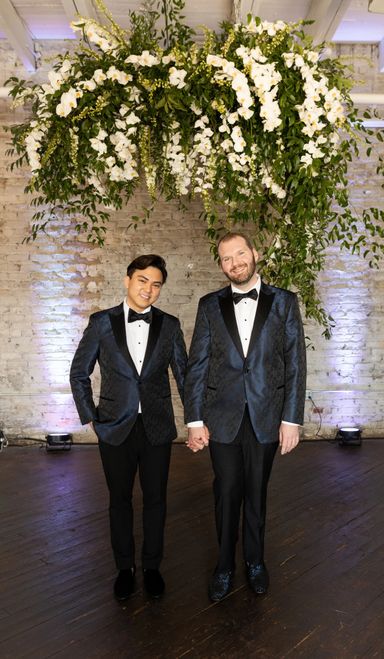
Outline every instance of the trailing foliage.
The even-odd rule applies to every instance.
[[[98,4],[109,20],[108,28],[83,17],[71,25],[83,35],[77,51],[58,57],[45,85],[30,85],[13,77],[10,82],[15,103],[30,102],[33,119],[12,127],[13,153],[18,156],[13,165],[21,166],[27,159],[33,175],[26,189],[35,194],[35,208],[31,237],[48,228],[49,221],[63,214],[73,216],[77,231],[86,233],[88,240],[102,246],[111,209],[120,209],[131,197],[143,177],[154,204],[159,196],[184,202],[198,195],[203,201],[207,235],[213,244],[220,232],[235,225],[252,222],[255,226],[255,244],[262,254],[261,270],[268,282],[298,290],[307,314],[329,331],[332,319],[325,313],[316,290],[316,279],[324,264],[326,246],[336,243],[367,258],[373,267],[383,254],[383,211],[369,207],[357,218],[350,205],[347,176],[348,164],[364,143],[370,152],[371,133],[363,128],[350,98],[351,79],[341,62],[324,54],[304,33],[302,24],[270,23],[249,15],[247,23],[224,24],[220,32],[206,31],[203,45],[192,43],[193,32],[183,21],[184,0],[147,0],[142,12],[131,12],[131,32],[122,31],[99,0]],[[378,173],[383,174],[382,160],[378,159]],[[153,208],[143,210],[144,221]],[[141,218],[133,217],[135,227]]]

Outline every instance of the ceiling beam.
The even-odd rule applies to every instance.
[[[312,0],[305,19],[315,21],[313,25],[305,26],[306,33],[311,35],[315,43],[321,43],[322,41],[331,40],[344,15],[351,4],[351,0]]]
[[[92,0],[61,0],[64,9],[68,19],[70,22],[76,20],[80,14],[80,16],[93,19],[98,20],[97,13],[93,4]]]
[[[12,4],[11,0],[1,0],[0,5],[0,16],[3,30],[5,34],[22,63],[28,71],[35,71],[37,67],[37,63],[36,58],[33,39],[31,34]]]

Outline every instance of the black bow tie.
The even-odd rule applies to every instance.
[[[258,293],[256,289],[251,289],[251,290],[245,293],[232,292],[232,297],[234,304],[237,304],[239,301],[248,297],[251,298],[256,301],[258,298]]]
[[[149,311],[145,313],[139,313],[135,311],[130,308],[129,310],[128,317],[128,323],[134,322],[137,321],[143,321],[149,324],[151,323],[152,317],[152,310]]]

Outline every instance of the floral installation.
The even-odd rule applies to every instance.
[[[59,56],[45,84],[37,85],[13,78],[9,81],[15,104],[30,103],[32,119],[12,127],[13,154],[18,154],[14,167],[28,162],[32,175],[26,191],[34,194],[33,204],[37,207],[30,237],[47,230],[50,220],[63,214],[72,218],[78,232],[85,232],[88,240],[102,246],[111,209],[120,209],[132,196],[143,178],[153,205],[144,209],[143,217],[133,216],[134,226],[148,217],[157,198],[178,199],[184,205],[195,196],[201,197],[207,235],[212,245],[221,231],[246,223],[255,223],[255,244],[262,255],[260,265],[263,276],[271,283],[298,290],[307,315],[322,325],[328,337],[332,321],[322,306],[316,287],[316,278],[324,266],[327,245],[338,243],[347,250],[363,254],[373,267],[383,253],[383,211],[370,207],[357,216],[350,207],[347,179],[348,164],[362,143],[371,149],[372,136],[362,126],[348,94],[352,84],[347,69],[304,34],[302,23],[269,22],[250,15],[246,23],[225,23],[217,33],[207,29],[202,45],[193,42],[193,32],[182,21],[183,0],[146,0],[143,12],[130,12],[131,29],[127,34],[116,24],[100,0],[96,3],[109,21],[108,27],[81,16],[71,27],[82,36],[76,51]],[[382,160],[378,158],[377,173],[383,174]],[[164,28],[157,28],[162,17]]]

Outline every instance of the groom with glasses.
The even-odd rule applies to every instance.
[[[137,257],[128,267],[125,279],[126,299],[118,306],[92,314],[75,354],[71,367],[70,380],[74,400],[82,423],[91,425],[98,438],[100,454],[110,496],[109,512],[112,548],[118,573],[114,586],[116,599],[123,601],[133,593],[135,588],[135,546],[133,532],[132,494],[135,476],[138,469],[143,498],[143,542],[141,554],[144,586],[150,596],[158,598],[163,594],[165,585],[159,569],[163,553],[163,543],[166,508],[166,492],[172,442],[177,436],[172,405],[168,369],[171,367],[182,400],[187,356],[179,319],[153,306],[156,301],[167,278],[166,264],[163,258],[157,255],[150,254]],[[90,377],[97,361],[100,367],[101,383],[99,402],[95,405]]]

